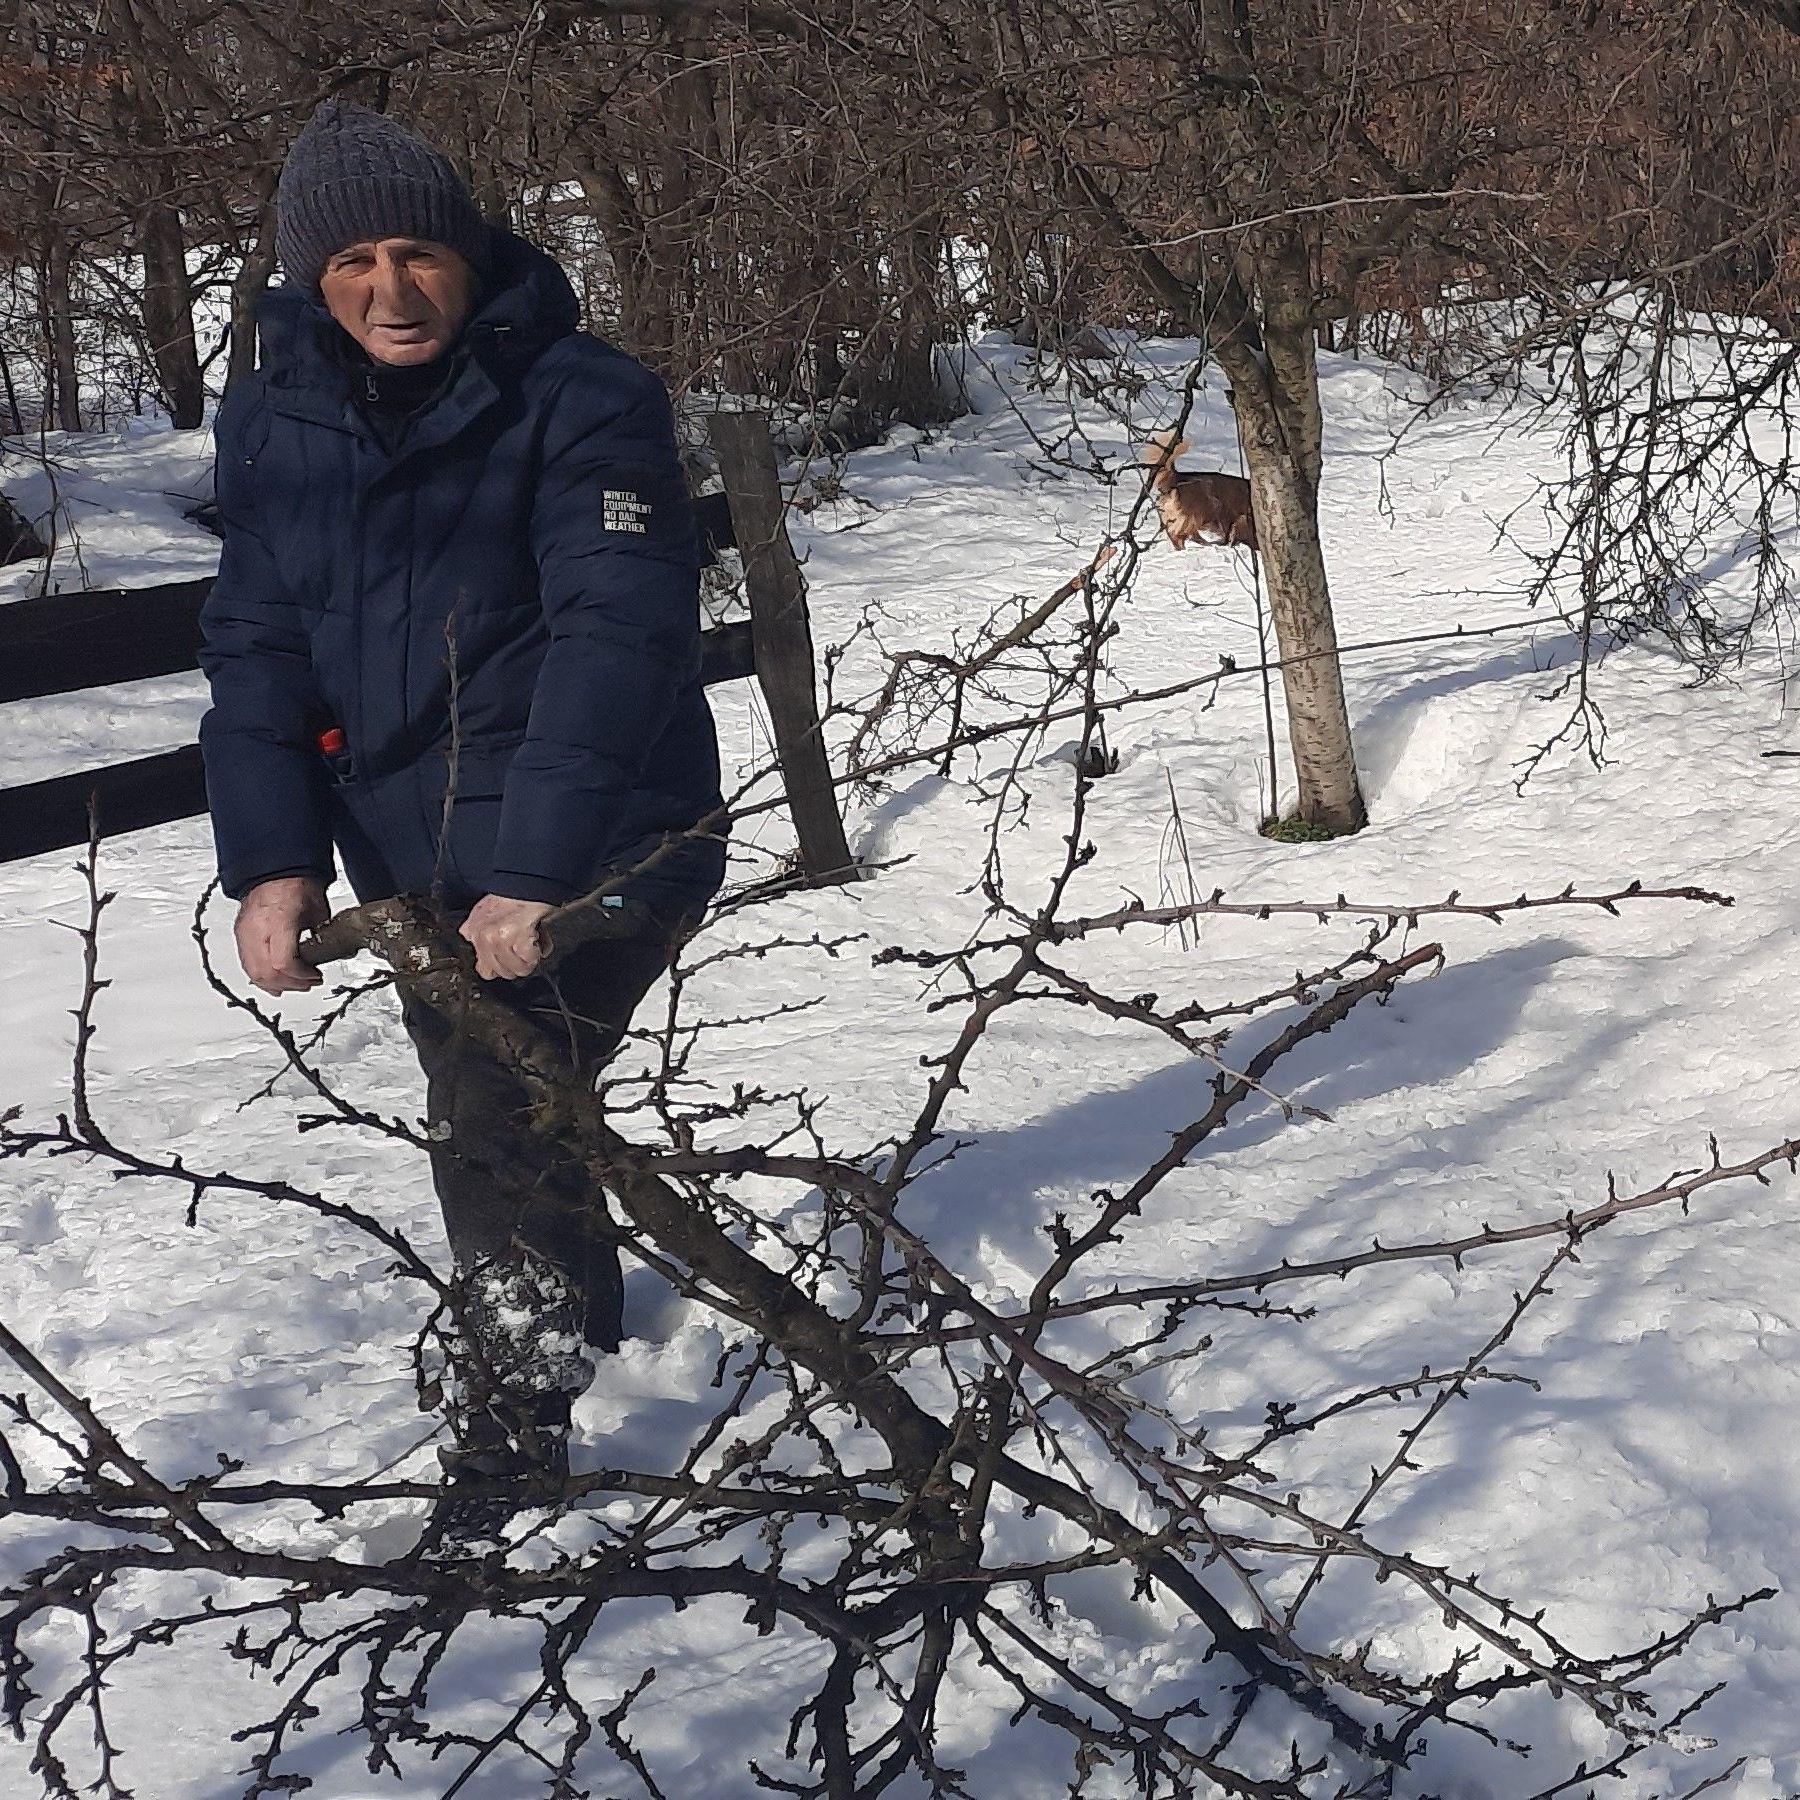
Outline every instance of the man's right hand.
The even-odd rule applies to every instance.
[[[318,986],[323,978],[318,970],[298,959],[299,936],[330,917],[323,883],[310,876],[278,877],[255,885],[240,902],[234,932],[241,967],[254,986],[273,996]]]

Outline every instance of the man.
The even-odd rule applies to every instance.
[[[590,1081],[723,875],[723,841],[693,829],[720,802],[716,740],[699,673],[696,537],[663,386],[648,369],[578,328],[574,290],[553,260],[507,231],[488,227],[447,159],[390,120],[339,99],[318,110],[290,148],[278,185],[277,251],[286,280],[261,305],[259,371],[219,409],[216,482],[226,545],[202,623],[213,702],[200,731],[223,889],[239,902],[236,938],[245,974],[272,995],[318,984],[297,944],[326,914],[335,850],[359,899],[426,893],[456,922],[493,992],[553,1025],[574,1078]],[[527,1130],[522,1090],[438,1015],[408,1000],[404,1016],[428,1078],[434,1176],[473,1334],[453,1366],[451,1476],[565,1472],[569,1402],[593,1372],[581,1345],[616,1349],[621,1327],[619,1265],[599,1196]],[[605,883],[640,931],[582,947],[546,975],[538,927],[546,912]]]

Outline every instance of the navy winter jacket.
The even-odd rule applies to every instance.
[[[216,428],[218,500],[225,540],[218,578],[201,615],[213,704],[200,729],[223,888],[234,898],[275,874],[333,875],[333,842],[359,899],[428,892],[462,909],[487,892],[560,902],[622,876],[615,890],[674,914],[705,900],[723,878],[723,836],[683,838],[720,800],[716,736],[700,679],[697,540],[663,384],[645,366],[577,328],[578,302],[556,262],[511,234],[500,233],[487,293],[450,352],[445,380],[388,454],[357,406],[348,342],[318,300],[272,289],[261,307],[262,366],[221,405]],[[624,874],[668,840],[677,847],[639,874]]]

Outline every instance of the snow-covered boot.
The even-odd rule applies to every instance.
[[[465,1330],[450,1333],[439,1394],[452,1441],[438,1450],[447,1490],[436,1504],[421,1545],[460,1555],[503,1544],[505,1523],[523,1506],[554,1503],[569,1474],[568,1440],[573,1399],[592,1381],[593,1364],[582,1340],[582,1305],[555,1266],[534,1259],[489,1263],[464,1277],[462,1310]]]
[[[517,1406],[474,1413],[457,1423],[457,1441],[438,1450],[445,1481],[420,1542],[425,1551],[454,1556],[492,1553],[505,1547],[505,1526],[523,1507],[553,1504],[568,1477],[569,1395],[553,1393],[535,1396]]]
[[[464,1376],[469,1399],[558,1393],[572,1397],[584,1391],[593,1379],[595,1364],[583,1340],[584,1310],[581,1299],[563,1272],[544,1258],[528,1255],[480,1263],[462,1278],[464,1332],[456,1334],[451,1351],[451,1373]]]

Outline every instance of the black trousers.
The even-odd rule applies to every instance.
[[[605,1198],[576,1162],[529,1128],[527,1093],[514,1078],[447,1018],[411,999],[403,999],[403,1016],[427,1078],[433,1176],[457,1273],[541,1257],[555,1266],[581,1301],[586,1342],[610,1353],[622,1337],[623,1289],[618,1251],[609,1231]],[[669,965],[684,927],[586,944],[561,962],[552,975],[489,983],[489,993],[531,1015],[563,1050],[571,1080],[589,1087],[622,1040],[636,1007]]]

